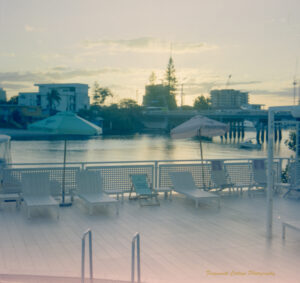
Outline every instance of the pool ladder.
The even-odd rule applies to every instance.
[[[92,233],[91,229],[89,229],[83,234],[82,239],[82,246],[81,265],[81,283],[84,283],[85,281],[85,243],[86,237],[88,234],[89,242],[89,258],[90,276],[90,283],[93,283],[93,266],[92,247]]]
[[[131,262],[131,282],[134,283],[135,281],[135,254],[136,254],[137,270],[137,283],[141,283],[141,275],[140,254],[140,234],[136,233],[133,238],[132,241]],[[91,229],[89,229],[83,234],[82,239],[82,245],[81,266],[81,283],[85,283],[85,243],[87,235],[89,239],[89,255],[90,279],[89,283],[93,283],[93,260],[92,253],[93,255],[92,246],[92,233]],[[135,252],[136,249],[136,253]]]

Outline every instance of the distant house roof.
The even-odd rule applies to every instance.
[[[19,95],[33,95],[31,94],[37,95],[41,93],[38,92],[19,92]]]

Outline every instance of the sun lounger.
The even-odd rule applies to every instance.
[[[286,236],[286,228],[289,228],[296,231],[300,232],[300,223],[299,221],[295,222],[297,221],[290,221],[288,222],[282,222],[282,239],[284,240]]]
[[[27,215],[29,219],[31,215],[31,209],[36,208],[55,208],[57,212],[57,218],[59,218],[59,205],[57,201],[50,195],[50,189],[49,174],[42,172],[38,172],[34,173],[26,173],[22,174],[22,194],[24,202],[27,208]]]
[[[16,207],[19,208],[21,203],[21,185],[20,181],[16,179],[13,175],[13,169],[3,169],[2,172],[1,188],[0,193],[0,203],[14,201],[16,202]]]
[[[261,159],[256,159],[258,160],[253,160],[251,164],[251,184],[248,191],[249,193],[254,192],[253,188],[255,188],[257,192],[258,190],[264,192],[267,186],[267,173],[266,169],[265,160]]]
[[[294,197],[299,198],[300,186],[300,162],[298,161],[293,161],[288,165],[287,176],[287,183],[276,183],[274,184],[275,188],[285,189],[286,191],[283,196],[284,198],[290,196]],[[295,193],[297,194],[292,194]]]
[[[231,182],[229,175],[226,170],[226,167],[224,166],[224,162],[220,160],[214,160],[212,161],[211,162],[211,189],[216,189],[217,191],[221,191],[225,189],[229,189],[230,191],[234,188],[234,184],[232,183]]]
[[[93,212],[93,208],[96,206],[109,205],[115,205],[117,214],[119,213],[118,204],[118,200],[112,198],[105,194],[102,188],[102,181],[100,173],[95,171],[89,171],[85,170],[76,173],[76,181],[78,186],[78,190],[77,195],[85,204],[88,208],[90,216]]]
[[[131,174],[130,177],[131,183],[132,185],[129,197],[129,199],[138,199],[140,203],[141,206],[146,205],[160,205],[159,201],[158,200],[158,193],[153,190],[148,178],[147,174]],[[135,191],[136,197],[132,197],[132,196],[133,191],[134,193]],[[147,202],[145,201],[149,200],[152,202]],[[155,200],[153,203],[153,199]]]
[[[216,194],[199,189],[195,184],[193,177],[191,173],[187,171],[183,171],[185,172],[169,172],[169,175],[171,179],[173,186],[173,190],[178,193],[185,195],[187,198],[195,200],[195,205],[197,209],[198,206],[200,201],[203,200],[216,200],[218,203],[218,207],[220,207],[220,198],[221,197]]]

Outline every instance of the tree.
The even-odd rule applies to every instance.
[[[170,94],[174,94],[174,93],[176,90],[177,80],[175,74],[175,68],[173,60],[172,56],[171,58],[170,56],[166,71],[165,76],[165,80],[167,85],[168,85],[170,92]]]
[[[7,103],[7,104],[11,104],[16,105],[18,104],[18,96],[12,96],[8,102]]]
[[[55,89],[51,89],[51,91],[47,93],[48,108],[49,110],[50,115],[54,114],[55,111],[53,110],[57,107],[56,106],[55,104],[60,102],[61,100],[61,98],[57,90]]]
[[[166,86],[167,84],[168,90],[168,96],[164,99],[166,99],[166,105],[167,105],[169,109],[174,109],[177,107],[175,95],[177,83],[177,81],[175,73],[175,69],[173,59],[174,58],[170,57],[169,60],[166,71],[165,76]]]
[[[211,108],[211,102],[209,98],[205,98],[202,94],[201,96],[199,96],[195,99],[194,104],[194,109],[199,110],[207,110]]]
[[[289,133],[289,137],[286,141],[285,139],[285,145],[287,145],[289,149],[295,152],[296,150],[296,132],[292,131],[290,132]]]
[[[109,97],[113,97],[113,95],[110,89],[108,88],[106,88],[100,87],[98,83],[96,81],[94,84],[93,96],[94,104],[96,105],[100,105],[104,104],[105,100]]]
[[[152,72],[149,78],[149,81],[150,85],[155,85],[157,77],[155,73],[153,72]]]
[[[296,152],[296,132],[294,131],[290,131],[289,134],[289,138],[284,141],[285,145],[287,145],[289,149],[295,152]],[[284,168],[281,175],[281,179],[283,183],[287,183],[289,179],[289,164],[287,164],[285,168],[285,170]]]
[[[121,108],[125,108],[129,109],[130,107],[131,109],[134,108],[140,107],[139,106],[135,100],[131,99],[122,99],[119,104],[120,109]]]

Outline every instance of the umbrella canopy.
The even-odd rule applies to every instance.
[[[198,115],[193,117],[189,120],[172,129],[171,132],[171,137],[174,138],[189,138],[197,136],[207,136],[205,137],[221,136],[225,134],[228,130],[229,129],[228,125],[208,118],[200,115]]]
[[[69,112],[60,112],[55,115],[29,125],[28,129],[32,130],[45,132],[50,134],[65,135],[98,135],[102,134],[102,129],[99,127],[80,117],[73,113]]]

